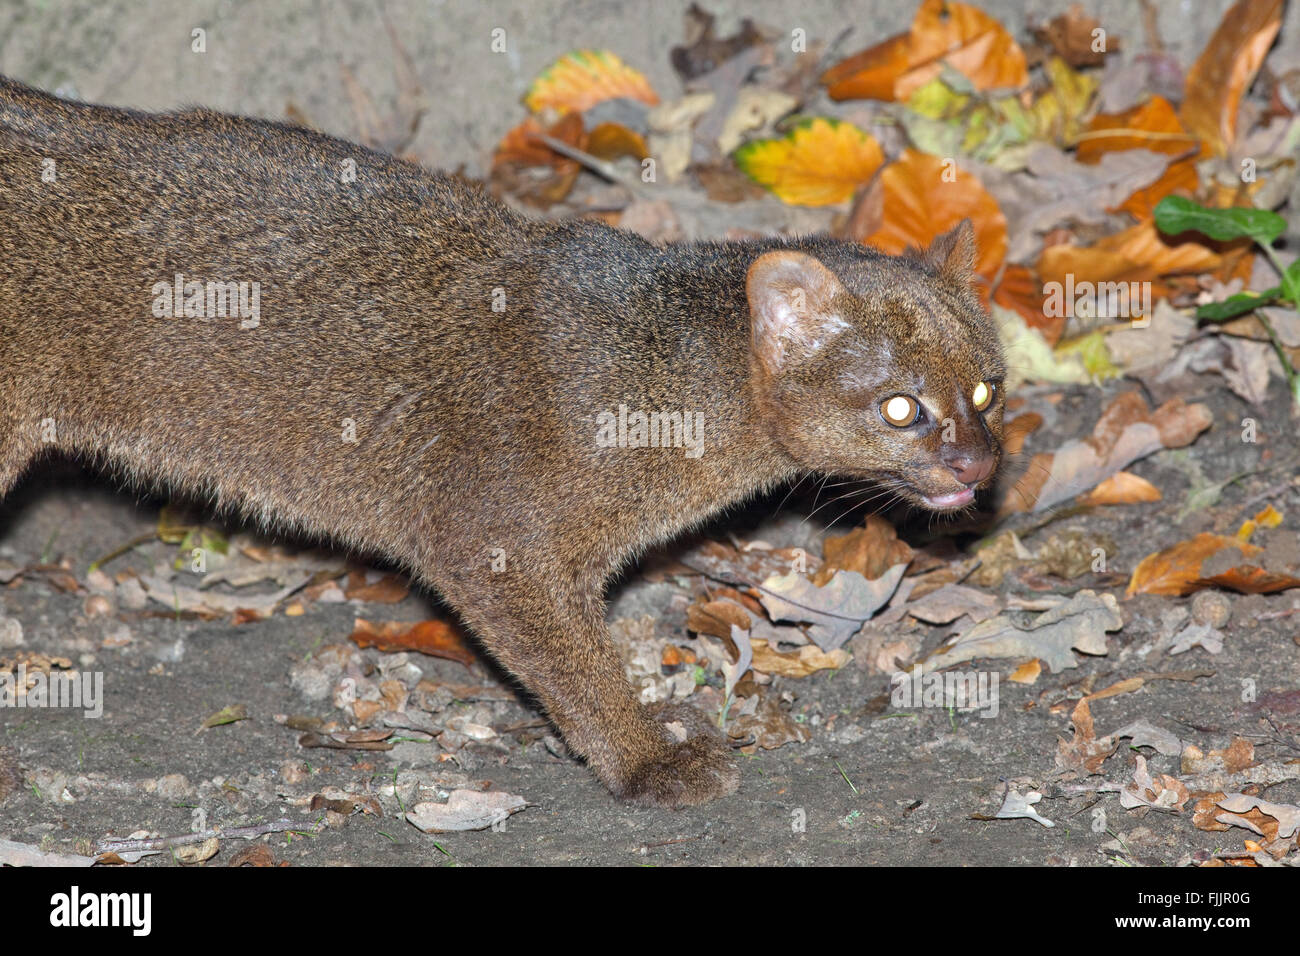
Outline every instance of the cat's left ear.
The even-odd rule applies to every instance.
[[[941,277],[960,284],[970,284],[974,278],[977,250],[973,225],[969,219],[964,219],[949,231],[935,238],[927,250],[921,254],[922,261],[936,269]]]

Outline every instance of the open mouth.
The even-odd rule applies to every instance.
[[[942,511],[960,508],[970,504],[974,499],[974,491],[969,488],[963,488],[958,491],[943,495],[934,496],[921,494],[921,498],[930,509],[937,511]]]

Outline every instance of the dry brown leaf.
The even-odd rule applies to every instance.
[[[828,70],[821,79],[833,99],[864,98],[905,101],[911,94],[941,73],[945,63],[967,76],[978,90],[1021,88],[1029,82],[1025,53],[999,22],[974,6],[947,0],[925,0],[918,9],[908,34],[898,35],[850,57]]]
[[[753,652],[752,667],[755,671],[798,678],[805,677],[816,671],[826,669],[837,670],[847,664],[852,656],[841,647],[826,653],[812,644],[801,647],[798,652],[784,653],[771,648],[766,640],[753,638],[751,642]]]
[[[609,122],[598,125],[590,131],[587,139],[586,152],[600,159],[611,160],[627,157],[643,160],[649,156],[649,150],[643,137],[638,133],[620,124]]]
[[[1180,769],[1183,774],[1206,774],[1220,772],[1236,774],[1256,764],[1254,746],[1247,738],[1235,737],[1229,747],[1204,753],[1198,747],[1189,744],[1182,753]]]
[[[1119,39],[1106,32],[1104,49],[1097,51],[1094,33],[1100,26],[1100,22],[1086,13],[1080,4],[1072,4],[1068,10],[1049,21],[1046,25],[1033,30],[1035,39],[1053,50],[1072,67],[1093,66],[1101,65],[1106,54],[1120,50]]]
[[[491,173],[491,180],[495,190],[509,192],[532,205],[545,208],[563,200],[571,190],[582,168],[578,162],[552,150],[540,137],[546,135],[583,151],[587,145],[587,136],[581,115],[575,112],[566,114],[547,129],[532,115],[506,133],[494,154]],[[551,175],[539,179],[530,177],[526,171],[536,166],[552,169]]]
[[[1120,471],[1100,483],[1091,491],[1080,498],[1080,503],[1088,506],[1117,505],[1158,501],[1162,499],[1162,493],[1146,479],[1127,471]]]
[[[1187,74],[1181,113],[1182,121],[1189,131],[1203,140],[1213,154],[1224,156],[1237,137],[1237,118],[1240,101],[1249,88],[1280,28],[1284,0],[1240,0],[1226,12],[1210,41]]]
[[[1046,247],[1038,260],[1037,270],[1044,283],[1055,282],[1062,288],[1075,288],[1081,282],[1152,282],[1152,300],[1169,295],[1170,285],[1159,280],[1165,276],[1214,272],[1223,266],[1222,256],[1195,241],[1176,240],[1160,235],[1153,221],[1147,220],[1086,247],[1063,243]]]
[[[707,634],[724,640],[730,640],[732,625],[748,632],[752,622],[749,613],[737,604],[729,600],[719,600],[705,601],[701,600],[691,605],[687,611],[687,627],[691,632]]]
[[[352,571],[348,575],[344,591],[346,599],[365,602],[386,604],[397,603],[405,599],[409,593],[409,584],[403,576],[395,574],[384,574],[376,582],[367,583],[367,574],[363,571]]]
[[[1008,678],[1011,682],[1022,684],[1034,684],[1041,675],[1042,671],[1041,661],[1036,658],[1026,662],[1013,670]]]
[[[837,570],[853,570],[869,579],[877,579],[893,566],[911,562],[914,552],[907,544],[898,538],[894,525],[876,514],[867,517],[863,526],[841,536],[828,536],[823,543],[824,564],[812,577],[813,583],[820,587],[825,586]]]
[[[1099,773],[1103,763],[1117,749],[1118,743],[1114,737],[1096,738],[1093,719],[1088,701],[1081,698],[1071,717],[1074,733],[1070,742],[1058,737],[1057,767],[1071,771],[1085,771],[1090,774]]]
[[[1207,585],[1202,584],[1202,566],[1207,559],[1227,549],[1237,549],[1244,558],[1262,552],[1260,547],[1233,538],[1207,532],[1203,532],[1191,538],[1143,558],[1134,570],[1127,591],[1128,595],[1143,593],[1179,596],[1189,594]]]
[[[1085,439],[1069,441],[1053,453],[1041,453],[1034,456],[1020,479],[1003,496],[999,512],[1039,511],[1086,492],[1133,462],[1163,448],[1178,448],[1188,444],[1211,424],[1212,415],[1203,404],[1186,404],[1181,398],[1172,399],[1152,412],[1138,392],[1130,391],[1117,396],[1104,410],[1091,435]]]
[[[414,622],[397,621],[374,623],[357,617],[350,639],[358,646],[364,648],[372,646],[387,652],[413,650],[427,655],[456,661],[468,667],[477,659],[457,626],[442,620],[426,620]]]

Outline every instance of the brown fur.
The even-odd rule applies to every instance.
[[[638,553],[744,498],[810,469],[880,479],[914,502],[958,489],[937,421],[897,430],[879,418],[880,398],[896,392],[920,395],[951,423],[948,446],[996,464],[1002,401],[981,416],[968,403],[975,382],[1002,378],[998,341],[968,284],[974,245],[968,226],[940,239],[925,257],[897,258],[829,238],[693,244],[664,249],[598,223],[530,221],[455,180],[314,132],[199,110],[157,116],[66,102],[0,78],[0,495],[47,449],[94,460],[126,479],[166,483],[263,521],[393,557],[456,608],[493,654],[535,694],[567,741],[618,796],[670,807],[703,802],[736,789],[740,775],[714,730],[689,707],[645,708],[637,701],[603,622],[604,581]],[[238,318],[155,318],[153,285],[179,273],[192,280],[261,283],[260,325],[243,329]],[[704,454],[690,458],[682,448],[603,448],[596,440],[598,414],[629,410],[704,412]],[[355,423],[355,442],[343,440],[347,419]],[[507,308],[491,309],[498,288]],[[355,182],[339,174],[354,161]]]

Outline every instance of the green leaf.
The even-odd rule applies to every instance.
[[[1296,258],[1287,268],[1283,278],[1283,288],[1289,288],[1291,295],[1287,296],[1290,300],[1292,307],[1300,307],[1300,299],[1296,297],[1297,290],[1300,290],[1300,258]]]
[[[1196,318],[1218,321],[1234,318],[1260,307],[1271,305],[1277,302],[1281,294],[1281,287],[1261,292],[1247,292],[1234,295],[1221,302],[1211,303],[1198,307],[1196,314]]]
[[[1160,201],[1155,210],[1155,223],[1160,231],[1167,234],[1177,234],[1190,231],[1200,233],[1217,241],[1248,237],[1264,245],[1270,245],[1286,228],[1286,219],[1268,210],[1240,208],[1210,209],[1184,197],[1168,196]]]

